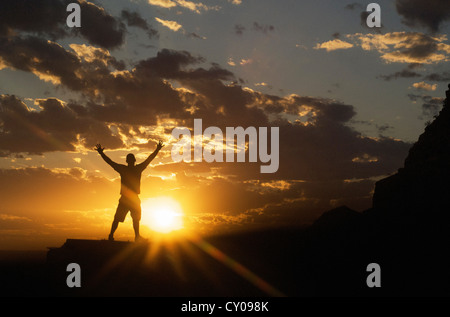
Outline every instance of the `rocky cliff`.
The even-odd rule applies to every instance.
[[[424,132],[410,150],[403,167],[399,169],[397,173],[376,183],[375,192],[373,198],[373,207],[380,212],[388,212],[390,216],[401,215],[408,215],[414,213],[422,213],[426,211],[428,215],[441,215],[450,213],[450,84],[443,107],[439,114],[432,123],[427,126]]]

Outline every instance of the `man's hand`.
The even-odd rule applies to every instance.
[[[95,149],[99,154],[103,153],[104,148],[101,147],[101,144],[97,144],[95,148]]]
[[[163,146],[164,148],[164,143],[163,145],[162,141],[159,141],[157,145],[157,150],[159,151]]]

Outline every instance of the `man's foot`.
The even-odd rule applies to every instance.
[[[110,234],[108,237],[109,242],[110,241],[114,241],[113,235]]]
[[[135,242],[144,242],[149,241],[141,236],[136,236],[135,238]]]

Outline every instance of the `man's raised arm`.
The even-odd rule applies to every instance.
[[[115,169],[121,164],[119,164],[113,161],[105,154],[104,153],[104,148],[102,148],[100,144],[97,144],[95,148],[95,150],[99,153],[106,163],[107,163],[112,167]]]
[[[146,160],[138,165],[144,169],[148,166],[150,162],[154,159],[160,150],[164,145],[162,142],[163,141],[159,141],[157,145],[156,150],[150,155],[149,156]]]

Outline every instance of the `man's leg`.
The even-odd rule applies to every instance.
[[[141,240],[142,239],[139,232],[139,228],[141,217],[141,210],[140,199],[137,197],[136,197],[133,202],[133,207],[130,211],[133,222],[133,226],[135,234],[135,241]]]
[[[115,232],[118,227],[119,221],[116,219],[114,219],[112,223],[111,230],[109,235],[108,240],[113,241],[114,239],[113,237]]]
[[[135,240],[139,240],[141,238],[140,236],[139,229],[140,221],[136,219],[133,219],[133,226],[135,234]]]
[[[113,222],[112,221],[111,230],[108,239],[113,242],[114,238],[114,236],[113,238],[115,232],[118,227],[119,222],[123,222],[128,211],[128,207],[123,203],[122,198],[119,201],[118,207],[117,207]]]

